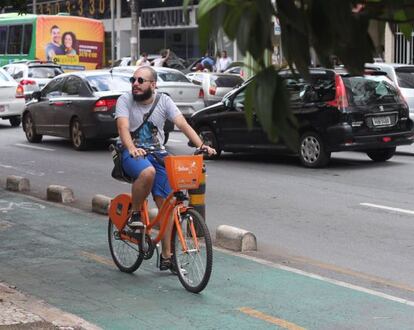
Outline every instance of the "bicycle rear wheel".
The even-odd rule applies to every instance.
[[[180,227],[188,250],[185,250],[179,236],[179,232],[174,225],[172,236],[172,244],[173,256],[176,268],[177,274],[182,285],[189,291],[195,293],[201,292],[207,286],[212,270],[212,244],[210,234],[203,217],[199,213],[193,209],[189,209],[184,213],[180,215]],[[194,236],[196,230],[198,237]]]
[[[108,229],[108,236],[109,248],[114,262],[121,272],[131,273],[137,270],[141,264],[144,258],[144,254],[140,249],[139,245],[128,240],[123,240],[120,236],[120,232],[109,218]]]

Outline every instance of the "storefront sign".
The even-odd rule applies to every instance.
[[[153,9],[143,9],[141,13],[141,17],[140,21],[141,29],[161,29],[172,28],[176,29],[182,27],[180,28],[196,27],[195,18],[195,10],[191,9],[187,9],[187,14],[186,16],[182,8],[183,7],[169,7],[171,8]]]

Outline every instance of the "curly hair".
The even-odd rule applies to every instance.
[[[62,45],[65,49],[65,45],[64,41],[66,36],[69,35],[71,36],[72,42],[72,50],[73,48],[76,52],[78,46],[76,37],[74,33],[69,31],[65,32],[64,32],[62,36]]]

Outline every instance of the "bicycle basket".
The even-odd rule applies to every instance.
[[[199,187],[201,177],[202,173],[203,161],[203,155],[185,156],[173,156],[169,155],[164,158],[165,162],[165,166],[168,178],[170,185],[173,190],[188,189],[195,189]]]

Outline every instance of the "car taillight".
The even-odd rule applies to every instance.
[[[96,102],[93,111],[96,112],[104,112],[109,111],[112,107],[116,105],[117,100],[115,99],[101,99]]]
[[[216,93],[216,86],[211,86],[209,89],[209,94],[211,95],[215,95]]]
[[[336,74],[335,77],[335,88],[336,90],[335,99],[331,101],[328,101],[327,104],[335,107],[339,109],[343,109],[347,107],[348,107],[348,100],[347,98],[345,86],[343,81],[340,75]]]
[[[205,90],[201,89],[200,88],[198,98],[204,99],[204,95],[205,97],[204,92],[204,91]]]
[[[18,98],[22,98],[26,97],[24,95],[24,89],[22,85],[18,85],[16,89],[16,92],[15,97]]]
[[[27,79],[24,79],[20,81],[20,84],[23,85],[36,85],[36,81]]]

